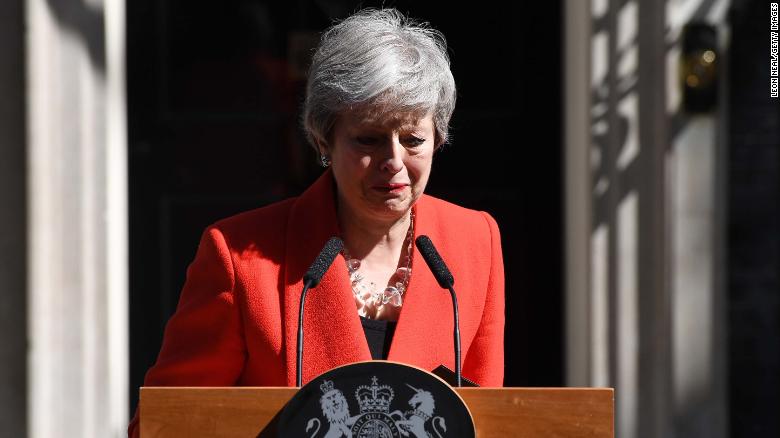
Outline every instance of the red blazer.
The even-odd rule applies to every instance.
[[[230,217],[214,224],[205,231],[187,276],[175,314],[168,321],[157,362],[146,374],[144,386],[295,386],[297,321],[303,275],[328,238],[340,234],[335,210],[332,173],[327,171],[299,197]],[[429,235],[453,274],[458,295],[464,376],[483,386],[501,386],[503,381],[504,275],[499,229],[493,218],[485,212],[469,210],[423,194],[415,206],[415,235]],[[304,318],[303,383],[330,369],[347,363],[372,360],[354,301],[344,258],[338,256],[317,287],[308,292]],[[431,370],[442,364],[454,370],[452,306],[448,291],[441,289],[418,251],[414,251],[410,280],[387,359]],[[128,428],[130,436],[137,434],[138,412]]]

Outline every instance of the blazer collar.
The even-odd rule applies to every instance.
[[[411,364],[430,371],[443,363],[454,369],[453,336],[453,312],[449,292],[441,288],[415,245],[412,261],[412,273],[389,353],[387,360]],[[444,234],[441,226],[443,222],[434,203],[430,197],[423,195],[414,206],[415,216],[415,239],[421,235],[426,235],[434,242],[441,242]],[[441,255],[446,259],[446,254]]]
[[[308,291],[304,316],[304,339],[303,384],[329,369],[349,363],[372,359],[354,301],[345,260],[339,255],[325,274],[319,286]],[[335,188],[332,173],[328,168],[321,177],[294,202],[289,216],[286,234],[286,252],[284,266],[284,330],[288,385],[295,385],[297,326],[303,275],[329,238],[340,235],[335,206]],[[419,253],[415,249],[412,261],[412,274],[389,353],[388,360],[411,363],[429,370],[440,364],[441,355],[452,351],[452,322],[452,307],[447,293],[440,288]],[[440,237],[436,214],[425,195],[415,205],[415,235],[427,234],[435,243]],[[431,331],[431,327],[450,327],[449,331],[439,329]]]

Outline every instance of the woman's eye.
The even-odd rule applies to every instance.
[[[421,138],[415,137],[409,137],[409,138],[405,140],[405,143],[413,147],[422,145],[425,141],[426,140]]]
[[[355,138],[356,143],[362,146],[371,146],[373,147],[378,145],[385,140],[377,137],[367,136],[359,136]],[[417,147],[425,143],[425,139],[414,136],[404,138],[400,141],[407,147]]]
[[[357,137],[356,140],[359,144],[366,145],[374,145],[377,143],[377,139],[373,137]]]

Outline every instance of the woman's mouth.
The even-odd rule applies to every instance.
[[[374,185],[374,189],[380,191],[384,193],[393,194],[398,194],[404,191],[409,184],[397,183],[392,183],[390,184],[386,184],[375,186]]]

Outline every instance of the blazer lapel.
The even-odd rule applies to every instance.
[[[412,263],[412,273],[387,360],[412,364],[429,371],[442,364],[454,369],[453,336],[453,313],[451,300],[448,291],[440,287],[415,245]],[[415,236],[428,235],[434,243],[440,242],[443,237],[439,228],[435,206],[430,203],[425,195],[415,204]]]
[[[349,363],[371,360],[371,356],[360,320],[357,314],[344,258],[339,256],[325,274],[320,284],[308,292],[304,317],[304,339],[303,384],[332,368]],[[303,275],[328,239],[340,235],[335,207],[332,174],[328,169],[292,206],[287,227],[284,283],[284,329],[288,385],[295,386],[297,326]],[[412,261],[413,270],[387,360],[412,364],[429,371],[443,363],[454,370],[452,304],[448,292],[440,287],[419,252],[415,249]],[[443,235],[438,224],[435,207],[424,195],[415,206],[415,236],[428,235],[434,243],[442,241]]]
[[[338,256],[317,287],[308,291],[304,314],[304,337],[303,380],[304,384],[318,375],[334,367],[348,363],[370,360],[371,356],[359,318],[357,314],[344,258]],[[284,333],[286,344],[287,381],[290,386],[295,386],[297,333],[300,299],[303,284],[302,277],[328,239],[340,235],[335,208],[332,174],[328,169],[313,185],[298,198],[292,207],[287,226],[284,284]]]

